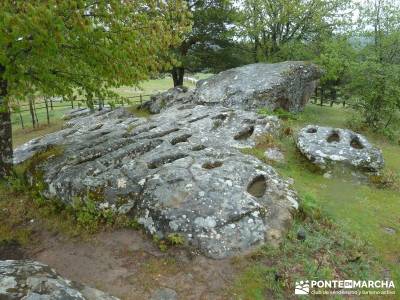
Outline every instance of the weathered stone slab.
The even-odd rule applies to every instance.
[[[299,132],[297,139],[297,146],[301,153],[307,157],[310,161],[324,169],[331,163],[340,163],[346,165],[365,171],[370,171],[375,172],[384,167],[384,160],[381,151],[369,143],[367,139],[363,136],[350,130],[337,128],[325,127],[314,125],[308,125]]]

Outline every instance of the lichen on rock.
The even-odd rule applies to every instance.
[[[292,218],[291,212],[297,208],[297,196],[286,181],[280,177],[274,169],[251,156],[242,154],[240,149],[254,146],[260,135],[274,134],[280,123],[276,116],[260,116],[254,112],[225,107],[197,105],[189,107],[182,105],[175,105],[148,119],[134,117],[123,108],[71,119],[65,129],[24,145],[15,150],[15,161],[20,163],[27,160],[50,145],[62,147],[63,152],[53,160],[41,162],[37,167],[43,175],[45,189],[41,192],[44,197],[61,201],[70,206],[78,196],[101,209],[105,207],[119,213],[126,214],[139,221],[148,233],[165,239],[171,234],[179,234],[187,244],[199,248],[205,255],[216,258],[222,258],[275,238],[285,232]],[[249,185],[257,178],[262,180],[263,189],[255,195]],[[215,127],[216,119],[221,123]]]

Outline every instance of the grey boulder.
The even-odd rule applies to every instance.
[[[0,299],[46,300],[118,300],[118,299],[93,288],[65,279],[56,273],[56,271],[41,263],[28,260],[17,261],[13,260],[8,260],[4,261],[0,261]]]
[[[367,139],[363,136],[350,130],[337,128],[325,127],[314,125],[309,125],[299,131],[296,144],[301,153],[313,163],[324,169],[330,164],[340,163],[344,165],[350,166],[358,170],[375,172],[380,170],[384,165],[384,160],[381,151],[369,143]]]
[[[262,108],[266,108],[273,110],[280,108],[293,112],[297,112],[302,110],[315,89],[316,81],[320,77],[322,73],[321,69],[312,63],[297,61],[288,61],[279,63],[271,64],[261,63],[248,65],[228,70],[220,73],[208,79],[204,80],[198,82],[194,97],[196,103],[207,104],[214,104],[219,103],[225,106],[235,106],[247,109]]]
[[[152,114],[156,114],[161,112],[161,110],[165,109],[175,104],[181,104],[190,103],[193,99],[193,90],[190,90],[186,87],[182,87],[178,87],[172,88],[162,93],[155,95],[151,96],[150,100],[144,103],[141,108],[146,109]]]
[[[254,146],[259,135],[276,133],[280,125],[276,116],[260,116],[253,112],[221,107],[176,105],[149,119],[137,118],[123,109],[103,113],[99,112],[88,116],[69,120],[65,129],[30,142],[15,150],[15,163],[25,161],[41,151],[57,146],[63,149],[62,153],[49,158],[37,165],[46,187],[42,192],[45,197],[57,199],[71,205],[77,197],[87,201],[94,197],[97,209],[104,209],[131,216],[139,221],[148,233],[164,238],[172,234],[179,234],[188,245],[194,246],[209,257],[222,258],[264,242],[277,243],[290,224],[292,213],[297,207],[297,197],[287,181],[281,178],[272,167],[251,156],[243,154],[239,149]],[[35,176],[31,176],[31,182],[35,185]]]

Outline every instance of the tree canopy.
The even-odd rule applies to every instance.
[[[110,87],[125,84],[135,84],[139,81],[148,78],[149,74],[156,72],[165,66],[166,62],[161,60],[162,54],[172,46],[177,44],[189,25],[184,2],[176,1],[137,0],[133,1],[90,1],[86,0],[64,1],[17,1],[5,0],[0,3],[0,64],[4,70],[1,74],[1,79],[7,81],[7,96],[25,97],[27,93],[39,92],[51,95],[71,95],[77,90],[89,96],[104,93]]]
[[[70,97],[77,93],[82,94],[89,100],[95,96],[101,97],[109,93],[109,88],[124,85],[134,85],[163,68],[168,67],[169,62],[162,59],[170,48],[180,43],[183,34],[191,28],[185,1],[176,0],[170,1],[144,0],[102,0],[98,1],[84,0],[63,1],[53,0],[43,1],[39,0],[25,1],[3,0],[0,4],[0,104],[2,108],[0,122],[1,139],[0,144],[1,159],[0,166],[0,178],[9,172],[12,156],[10,121],[7,102],[14,99],[23,99],[30,95],[39,93],[46,96],[61,95]]]
[[[175,60],[172,72],[175,86],[183,84],[183,79],[185,68],[193,69],[206,68],[212,65],[213,58],[220,54],[219,49],[225,49],[233,37],[233,31],[229,28],[234,22],[234,11],[231,0],[186,0],[188,8],[191,14],[192,30],[185,35],[183,40],[179,46],[173,49],[173,56]]]

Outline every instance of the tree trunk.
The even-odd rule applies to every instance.
[[[50,125],[50,120],[49,111],[48,100],[46,97],[44,98],[46,111],[47,121],[48,125]]]
[[[258,57],[259,47],[259,42],[258,38],[255,38],[254,40],[253,53],[253,57],[254,63],[258,63],[259,61]]]
[[[32,121],[32,125],[34,129],[36,126],[36,122],[34,110],[33,105],[33,100],[31,97],[29,100],[29,108]]]
[[[183,86],[184,77],[185,69],[184,67],[174,67],[172,70],[172,74],[174,85],[174,87],[181,86]]]
[[[22,129],[25,129],[23,118],[21,113],[19,110],[19,116]]]
[[[0,80],[0,180],[11,174],[13,163],[12,135],[11,114],[6,100],[7,92],[7,80]],[[0,79],[5,70],[4,67],[0,65]]]
[[[36,125],[38,126],[39,124],[37,113],[36,105],[35,101],[37,100],[33,99],[33,109],[36,121]]]

